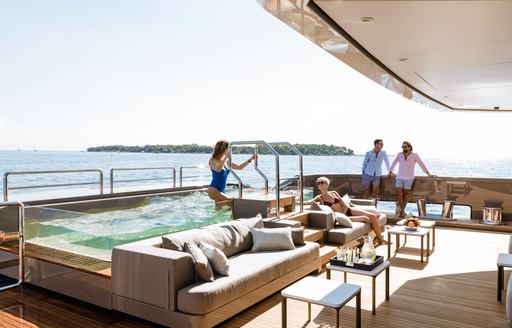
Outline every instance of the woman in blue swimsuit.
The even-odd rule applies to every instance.
[[[215,144],[212,155],[209,161],[209,165],[212,175],[212,181],[208,189],[208,196],[215,201],[217,205],[222,205],[222,203],[227,203],[231,202],[231,197],[230,197],[224,193],[227,183],[227,178],[230,171],[226,164],[230,154],[229,151],[229,142],[225,140],[220,140]],[[257,158],[255,154],[241,164],[231,163],[231,167],[236,170],[241,170],[250,164],[253,160]]]

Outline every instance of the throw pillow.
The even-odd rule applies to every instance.
[[[352,222],[348,216],[344,214],[340,213],[335,213],[335,218],[336,222],[343,227],[351,228],[353,227]]]
[[[326,205],[322,205],[315,202],[312,202],[310,208],[311,210],[322,211],[330,213],[334,212],[333,211],[331,207]]]
[[[196,281],[205,281],[210,282],[214,281],[213,271],[207,257],[205,255],[199,247],[195,245],[185,241],[184,251],[191,254],[192,258],[196,277]]]
[[[350,199],[349,195],[347,194],[346,194],[341,198],[341,202],[343,205],[343,210],[345,211],[344,215],[352,205]]]
[[[284,228],[264,228],[260,229],[256,228],[251,228],[251,232],[253,239],[253,245],[252,252],[261,251],[288,250],[295,249],[291,234],[291,227],[286,227]]]
[[[304,226],[296,228],[291,228],[291,232],[293,243],[294,245],[298,245],[300,246],[305,245],[304,236]]]
[[[211,265],[213,269],[213,271],[219,274],[227,276],[229,275],[229,270],[230,266],[227,258],[221,250],[206,243],[200,242],[199,247],[204,254],[207,258]]]
[[[258,213],[255,217],[251,218],[240,218],[235,220],[238,221],[246,223],[251,226],[257,228],[263,228],[263,223],[261,214]]]

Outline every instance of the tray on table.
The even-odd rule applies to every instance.
[[[346,261],[338,260],[336,256],[330,259],[330,264],[336,266],[347,267],[362,270],[371,271],[384,262],[384,257],[382,256],[377,255],[375,260],[372,264],[360,263],[350,263],[353,264],[348,266]]]

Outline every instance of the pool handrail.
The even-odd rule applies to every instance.
[[[8,191],[11,190],[33,189],[40,188],[48,188],[68,186],[91,185],[98,184],[100,193],[102,195],[104,191],[103,186],[103,179],[104,181],[103,173],[101,169],[73,169],[71,170],[61,170],[39,171],[15,171],[5,172],[3,176],[3,198],[4,202],[8,202]],[[31,175],[69,173],[86,173],[95,172],[99,174],[99,182],[80,182],[76,183],[54,184],[41,185],[23,186],[13,187],[9,188],[8,183],[8,177],[14,175]]]
[[[18,280],[16,283],[1,287],[0,288],[0,292],[8,289],[17,287],[21,285],[24,281],[24,227],[25,207],[23,203],[18,201],[19,202],[0,202],[0,209],[4,207],[18,207],[18,273],[19,275]]]
[[[211,174],[204,174],[188,176],[184,177],[183,173],[183,169],[188,169],[197,168],[195,169],[202,168],[208,168],[208,166],[203,164],[200,164],[198,165],[180,166],[179,171],[179,187],[183,187],[183,182],[184,178],[196,178],[207,177],[211,177]]]
[[[260,145],[264,146],[274,155],[275,159],[275,177],[276,185],[275,189],[276,199],[276,217],[279,218],[280,216],[280,172],[279,165],[280,167],[279,155],[275,149],[268,143],[262,140],[257,140],[255,141],[238,141],[230,142],[229,149],[230,156],[228,161],[229,165],[230,171],[235,178],[238,182],[239,190],[239,198],[243,198],[243,184],[241,178],[233,171],[232,166],[232,159],[231,161],[232,153],[232,146],[241,146]]]
[[[114,171],[134,171],[155,170],[171,170],[173,174],[172,177],[172,182],[173,188],[176,188],[176,168],[173,166],[163,166],[159,167],[142,167],[120,168],[110,168],[110,193],[114,193]],[[149,178],[139,179],[119,180],[116,182],[127,182],[150,181],[167,180],[170,178]]]
[[[259,169],[258,164],[258,148],[256,145],[254,148],[254,153],[256,156],[254,167],[255,171],[264,179],[264,184],[265,194],[268,194],[269,192],[269,188],[268,179],[266,175]]]
[[[284,145],[290,147],[295,154],[299,157],[299,167],[300,173],[298,181],[298,187],[300,191],[300,212],[303,212],[304,206],[304,200],[303,179],[303,155],[295,146],[288,142],[270,142],[272,143],[268,143],[273,146],[276,145]]]

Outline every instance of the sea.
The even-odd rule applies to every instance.
[[[98,172],[17,175],[10,172],[75,170],[84,169],[100,169],[103,173],[103,184],[104,192],[110,192],[110,169],[139,168],[142,170],[114,170],[114,191],[125,191],[173,186],[173,171],[170,167],[176,168],[176,185],[180,184],[179,173],[182,166],[183,176],[182,185],[187,186],[210,183],[210,174],[207,164],[210,154],[127,153],[71,151],[0,151],[0,174],[10,173],[7,180],[9,200],[26,200],[94,194],[100,191]],[[500,160],[472,159],[456,160],[429,158],[422,158],[431,173],[439,176],[512,178],[512,159]],[[304,156],[304,174],[323,174],[346,173],[360,174],[363,156]],[[279,157],[279,173],[282,180],[299,174],[299,161],[297,156],[286,155]],[[267,177],[271,187],[275,185],[276,167],[276,158],[271,155],[260,155],[257,166]],[[251,165],[242,171],[237,171],[245,185],[255,188],[263,188],[264,180]],[[233,162],[243,162],[249,155],[233,155]],[[235,179],[230,175],[228,182],[236,183]],[[71,186],[49,186],[49,185],[74,184]],[[161,168],[163,169],[145,170],[141,168]],[[424,175],[421,171],[417,171],[418,176]]]

